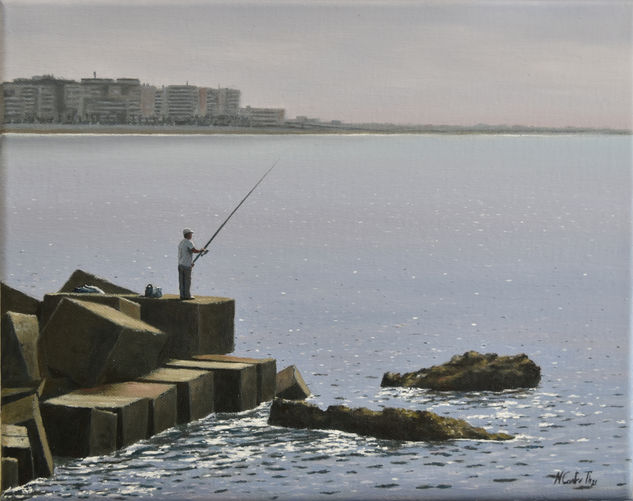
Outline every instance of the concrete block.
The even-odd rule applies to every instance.
[[[89,395],[73,392],[46,401],[44,405],[56,405],[69,407],[105,410],[117,414],[117,435],[116,444],[117,448],[122,448],[149,437],[148,429],[149,401],[144,398]]]
[[[85,285],[93,285],[98,287],[103,290],[106,294],[137,294],[137,292],[128,289],[117,285],[105,279],[84,271],[77,269],[58,292],[71,292],[76,288]]]
[[[7,386],[19,386],[37,383],[40,379],[40,373],[38,353],[39,323],[36,316],[12,312],[8,312],[2,316],[0,329],[1,337],[1,345],[2,385]]]
[[[233,299],[217,297],[202,297],[198,296],[193,300],[180,301],[179,296],[167,294],[160,298],[147,298],[143,296],[124,296],[129,299],[140,304],[141,308],[141,319],[168,334],[169,338],[164,354],[166,358],[188,358],[193,355],[210,353],[215,354],[225,354],[234,351],[234,325],[235,303]]]
[[[16,458],[18,465],[18,481],[19,485],[25,484],[35,478],[33,460],[27,428],[22,426],[8,425],[3,424],[1,428],[1,434],[2,456],[11,457]]]
[[[177,399],[176,386],[172,384],[164,384],[132,381],[99,386],[94,388],[76,390],[74,394],[107,396],[144,398],[148,400],[149,404],[148,419],[148,436],[154,435],[174,426],[177,424]]]
[[[25,427],[27,430],[32,453],[34,472],[36,477],[50,477],[54,471],[54,464],[52,455],[40,411],[40,403],[36,389],[33,389],[31,394],[22,398],[10,402],[2,405],[2,423],[8,425],[19,425]]]
[[[39,386],[31,385],[33,386],[19,387],[11,388],[3,387],[1,391],[1,399],[2,407],[4,407],[8,404],[22,399],[26,397],[30,397],[38,393]],[[30,407],[28,410],[30,417]]]
[[[140,305],[125,298],[120,295],[112,294],[96,294],[74,293],[54,293],[45,295],[42,302],[40,317],[40,324],[43,328],[55,309],[63,298],[67,298],[101,304],[111,307],[137,320],[141,320],[141,316]]]
[[[118,420],[116,412],[89,407],[76,407],[55,403],[54,399],[42,403],[41,408],[42,416],[52,452],[55,456],[68,457],[84,457],[108,454],[117,449],[117,424]]]
[[[177,420],[178,424],[187,423],[205,417],[214,411],[214,373],[206,370],[167,368],[160,368],[138,379],[143,382],[172,384],[176,385],[178,407]]]
[[[197,360],[202,360],[232,363],[239,363],[255,365],[257,372],[257,404],[274,399],[276,390],[276,360],[272,358],[265,358],[261,359],[245,357],[240,357],[228,355],[223,355],[205,354],[192,357]]]
[[[19,485],[19,464],[17,458],[7,457],[2,457],[1,470],[1,490],[4,491],[11,488]]]
[[[66,393],[70,393],[80,387],[68,377],[52,377],[48,376],[44,380],[40,397],[43,401]]]
[[[311,393],[309,389],[296,366],[292,365],[277,373],[276,382],[276,397],[289,400],[301,400],[307,398]]]
[[[9,286],[2,282],[0,282],[0,316],[2,316],[9,311],[32,315],[39,315],[41,304],[38,300],[20,291]]]
[[[166,335],[154,327],[130,317],[119,311],[104,305],[64,298],[60,302],[43,329],[40,341],[40,350],[49,370],[55,374],[68,377],[75,383],[82,387],[89,387],[112,382],[117,382],[134,379],[158,367],[160,360],[160,353],[166,342]]]
[[[209,370],[214,374],[214,406],[216,412],[239,412],[257,407],[257,372],[254,365],[196,360],[172,360],[167,363],[167,367]]]

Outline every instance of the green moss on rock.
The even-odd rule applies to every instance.
[[[486,354],[481,354],[475,351],[470,351],[461,355],[457,355],[445,364],[403,374],[388,372],[384,374],[381,386],[386,387],[395,386],[424,388],[443,391],[482,391],[486,390],[497,391],[506,389],[536,387],[540,381],[541,373],[540,368],[524,354],[512,356],[500,356],[494,353]]]
[[[344,406],[330,406],[324,411],[312,404],[301,401],[294,401],[275,399],[270,410],[269,424],[297,428],[320,429],[333,429],[383,439],[410,441],[440,441],[456,439],[509,440],[512,436],[502,433],[490,433],[482,428],[474,427],[462,419],[443,417],[428,411],[387,408],[381,411],[373,411],[366,408],[351,408]]]

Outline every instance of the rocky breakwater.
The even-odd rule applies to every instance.
[[[496,354],[481,354],[472,350],[461,355],[455,355],[448,363],[402,374],[389,372],[385,373],[381,383],[381,387],[412,387],[443,391],[500,391],[505,389],[526,388],[535,387],[539,384],[541,376],[541,368],[524,354],[509,356],[500,356]]]
[[[242,412],[273,398],[276,390],[276,360],[227,356],[234,348],[234,301],[228,298],[200,297],[192,301],[180,301],[177,297],[147,298],[78,269],[58,293],[47,294],[41,302],[2,283],[0,303],[2,309],[2,489],[26,483],[32,479],[53,474],[55,456],[78,457],[106,454],[176,425],[204,417],[213,412]],[[105,293],[74,293],[74,288],[86,284],[95,285]]]
[[[374,411],[364,408],[351,408],[344,406],[330,406],[324,411],[315,405],[302,401],[275,399],[270,410],[269,424],[284,427],[331,430],[336,430],[384,439],[408,441],[441,441],[459,439],[492,440],[511,440],[512,436],[502,433],[490,433],[482,428],[474,427],[462,419],[443,417],[429,411],[388,408],[381,411]]]

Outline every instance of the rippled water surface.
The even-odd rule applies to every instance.
[[[517,437],[508,443],[465,440],[437,443],[385,441],[333,431],[292,430],[267,425],[269,403],[244,414],[215,414],[105,457],[57,461],[55,478],[38,480],[8,493],[6,498],[149,497],[176,499],[360,499],[383,498],[414,499],[622,499],[631,494],[631,467],[629,359],[631,137],[597,136],[290,136],[8,136],[3,139],[5,201],[4,279],[12,286],[37,297],[58,290],[77,267],[141,292],[149,281],[167,292],[177,291],[176,250],[182,226],[193,226],[197,244],[205,242],[266,169],[279,159],[275,169],[229,223],[194,270],[194,294],[236,298],[236,355],[277,358],[278,369],[296,363],[318,404],[426,409]],[[519,391],[459,393],[379,387],[384,371],[410,371],[440,363],[468,350],[505,354],[526,353],[543,369],[539,387]]]

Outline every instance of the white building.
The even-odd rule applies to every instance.
[[[224,88],[220,88],[216,89],[207,89],[206,96],[206,114],[211,117],[227,116],[228,117],[237,117],[239,113],[241,91],[236,89]]]
[[[196,116],[196,111],[198,107],[198,92],[197,87],[188,85],[173,85],[164,87],[160,101],[161,115],[171,121],[178,123],[184,123],[193,120]]]
[[[282,125],[285,119],[285,110],[278,108],[253,108],[249,106],[239,110],[240,119],[248,126],[255,127],[274,127]]]

